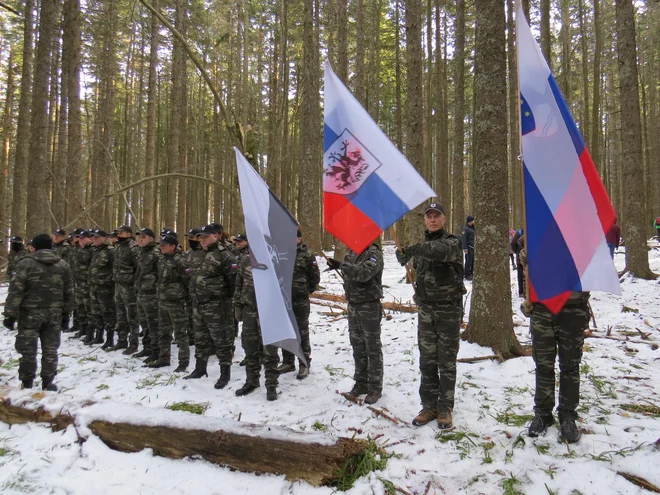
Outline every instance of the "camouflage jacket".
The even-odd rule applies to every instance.
[[[224,298],[231,298],[234,293],[236,273],[238,268],[238,262],[237,258],[222,246],[217,244],[210,245],[207,251],[202,264],[198,272],[195,277],[194,288],[195,291],[193,296],[198,303],[205,303],[213,301],[218,301]]]
[[[206,255],[206,251],[200,246],[193,249],[188,250],[185,254],[185,260],[190,271],[189,291],[191,297],[194,297],[195,291],[195,285],[196,277],[199,272],[204,261]]]
[[[294,300],[301,299],[309,299],[309,294],[313,292],[320,281],[320,271],[315,257],[305,244],[299,244],[297,250],[295,264],[293,274],[292,297]]]
[[[250,256],[246,255],[241,258],[238,273],[236,277],[236,286],[233,298],[233,303],[234,307],[242,307],[246,306],[257,309],[256,293],[255,293]]]
[[[59,244],[53,243],[53,250],[59,257],[65,261],[70,264],[71,260],[71,255],[73,248],[66,240]]]
[[[221,242],[221,243],[228,251],[234,255],[234,256],[239,257],[240,253],[240,250],[230,241],[226,239],[222,241]]]
[[[239,249],[237,247],[237,256],[239,259],[240,261],[243,257],[248,256],[249,256],[249,247],[247,246],[243,247],[245,248]]]
[[[125,284],[133,284],[137,267],[137,260],[140,254],[140,248],[132,238],[127,241],[121,242],[117,242],[114,247],[113,260],[113,281]]]
[[[347,301],[353,304],[371,302],[380,300],[383,296],[382,285],[382,276],[384,265],[383,256],[379,246],[373,244],[368,247],[359,255],[351,250],[348,251],[340,268],[344,277],[344,288]]]
[[[415,300],[428,303],[443,302],[456,302],[461,303],[462,296],[466,291],[463,281],[464,270],[463,265],[463,252],[461,239],[457,236],[449,233],[443,229],[432,233],[425,231],[425,241],[405,247],[405,253],[413,257],[413,262],[417,276],[415,283]]]
[[[74,279],[79,283],[88,283],[89,279],[89,269],[95,249],[93,244],[89,244],[83,248],[79,247],[74,250],[70,258],[71,262],[70,265]]]
[[[52,249],[42,249],[27,256],[18,263],[14,277],[10,285],[5,307],[4,316],[17,318],[21,309],[61,309],[63,313],[70,313],[74,310],[73,283],[69,266]]]
[[[94,248],[94,250],[89,268],[89,281],[90,285],[113,285],[113,267],[114,249],[110,242],[106,240],[106,242]]]
[[[24,246],[19,250],[10,249],[8,256],[7,273],[7,280],[11,280],[16,269],[17,264],[26,256],[29,254],[27,250]]]
[[[140,252],[137,261],[134,286],[138,294],[143,295],[156,295],[157,291],[157,285],[159,261],[162,255],[156,243],[153,242],[144,247],[140,247]]]
[[[162,255],[158,264],[158,295],[160,300],[167,301],[184,301],[188,299],[188,288],[190,276],[190,270],[182,254],[176,253],[172,255]]]

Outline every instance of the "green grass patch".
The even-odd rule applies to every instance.
[[[535,447],[537,451],[537,453],[544,455],[548,454],[548,453],[550,449],[550,445],[546,444],[535,444]]]
[[[497,414],[494,418],[498,422],[510,426],[515,426],[519,427],[524,426],[530,422],[534,418],[534,414],[516,414],[509,411],[505,411],[505,412]]]
[[[506,386],[508,387],[504,387],[504,392],[510,394],[524,395],[528,393],[530,389],[528,387],[510,386]]]
[[[329,376],[339,376],[344,375],[344,370],[343,368],[333,367],[329,365],[326,365],[324,369],[331,375]]]
[[[472,447],[477,447],[477,445],[473,439],[474,438],[480,438],[477,434],[472,432],[455,430],[449,431],[441,431],[436,434],[436,439],[442,443],[454,442],[454,445],[458,452],[461,459],[465,459],[469,454]]]
[[[77,363],[82,364],[86,362],[96,362],[98,361],[98,357],[94,355],[90,356],[86,356],[79,359]]]
[[[374,471],[381,471],[386,468],[388,460],[394,455],[386,452],[372,439],[368,437],[366,449],[363,452],[348,459],[344,465],[338,472],[335,480],[330,485],[341,491],[345,491],[350,489],[358,479]]]
[[[492,464],[493,460],[490,452],[495,446],[495,442],[491,441],[482,444],[483,452],[483,457],[482,464]]]
[[[613,399],[617,399],[617,395],[613,384],[597,377],[594,375],[588,375],[588,377],[594,387],[600,396],[602,396]]]
[[[626,411],[646,415],[644,416],[660,417],[660,407],[654,405],[638,404],[624,404],[619,407]]]
[[[183,402],[178,402],[165,406],[167,409],[175,411],[183,411],[199,415],[203,415],[209,406],[209,402],[203,403],[197,403],[187,401]]]
[[[136,389],[151,388],[158,386],[168,386],[176,383],[177,376],[171,373],[166,375],[163,373],[157,373],[155,374],[146,376],[140,380],[136,386]]]
[[[328,430],[328,427],[319,421],[315,421],[312,426],[312,429],[316,431],[325,432],[329,431]]]
[[[98,392],[99,391],[108,390],[109,388],[110,387],[106,384],[101,384],[96,387]]]
[[[503,495],[522,495],[522,491],[519,491],[517,487],[521,484],[520,480],[512,473],[509,473],[509,476],[502,480],[500,484],[503,490]]]
[[[8,370],[19,366],[20,361],[19,358],[9,358],[7,361],[2,364],[2,368]]]

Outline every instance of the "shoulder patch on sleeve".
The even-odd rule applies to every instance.
[[[374,257],[369,258],[370,262],[371,261],[377,262],[378,260]]]

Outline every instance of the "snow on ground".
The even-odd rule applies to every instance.
[[[458,493],[595,494],[617,493],[634,494],[643,491],[616,473],[624,470],[660,486],[660,422],[655,418],[623,410],[625,404],[658,404],[660,352],[648,345],[587,338],[582,367],[581,427],[585,433],[578,445],[559,444],[555,426],[539,439],[528,438],[525,429],[533,408],[534,366],[531,357],[513,359],[501,364],[490,361],[458,365],[454,432],[440,434],[433,423],[417,429],[409,424],[420,408],[417,390],[420,382],[416,341],[416,314],[394,314],[382,324],[385,368],[384,395],[377,405],[402,421],[397,425],[372,413],[368,408],[348,402],[336,392],[351,389],[353,365],[346,320],[327,315],[328,307],[312,305],[312,374],[302,382],[289,373],[280,378],[280,400],[267,403],[264,388],[240,399],[233,394],[244,383],[244,368],[233,366],[231,384],[220,392],[212,388],[220,369],[213,357],[209,363],[209,378],[187,381],[172,373],[177,364],[158,370],[144,369],[140,360],[82,345],[64,335],[57,381],[64,406],[66,397],[144,406],[143,413],[181,401],[208,403],[205,416],[266,425],[275,425],[333,436],[372,437],[393,456],[386,469],[359,480],[348,494],[386,494],[384,479],[413,494]],[[38,424],[11,426],[0,423],[0,493],[105,494],[159,493],[238,494],[331,494],[333,489],[286,481],[282,476],[241,474],[200,460],[170,460],[146,451],[129,455],[111,450],[93,435],[81,445],[73,428],[56,433]],[[622,298],[599,293],[591,297],[600,336],[610,327],[612,335],[639,339],[640,331],[660,342],[660,284],[625,277]],[[412,288],[402,283],[404,271],[394,260],[394,246],[385,246],[385,301],[410,301]],[[0,385],[19,386],[13,332],[0,329]],[[511,274],[515,330],[522,343],[529,343],[528,322],[520,313],[514,270]],[[459,357],[490,355],[492,350],[462,342]],[[337,275],[323,272],[322,284],[328,292],[342,293]],[[650,255],[652,269],[660,273],[660,250],[655,242]],[[623,252],[616,254],[616,266],[623,269]],[[235,364],[243,357],[238,341]],[[179,412],[182,423],[191,413]]]

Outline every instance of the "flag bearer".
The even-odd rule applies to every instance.
[[[410,245],[396,252],[397,259],[403,266],[412,258],[417,272],[417,279],[415,285],[415,301],[418,307],[418,343],[420,355],[421,382],[419,392],[423,408],[411,423],[416,426],[424,425],[436,418],[440,429],[451,428],[456,376],[456,359],[459,348],[461,322],[463,309],[462,297],[465,292],[463,281],[463,254],[461,238],[445,231],[446,218],[443,207],[436,203],[431,203],[425,210],[424,222],[426,227],[425,241]]]

